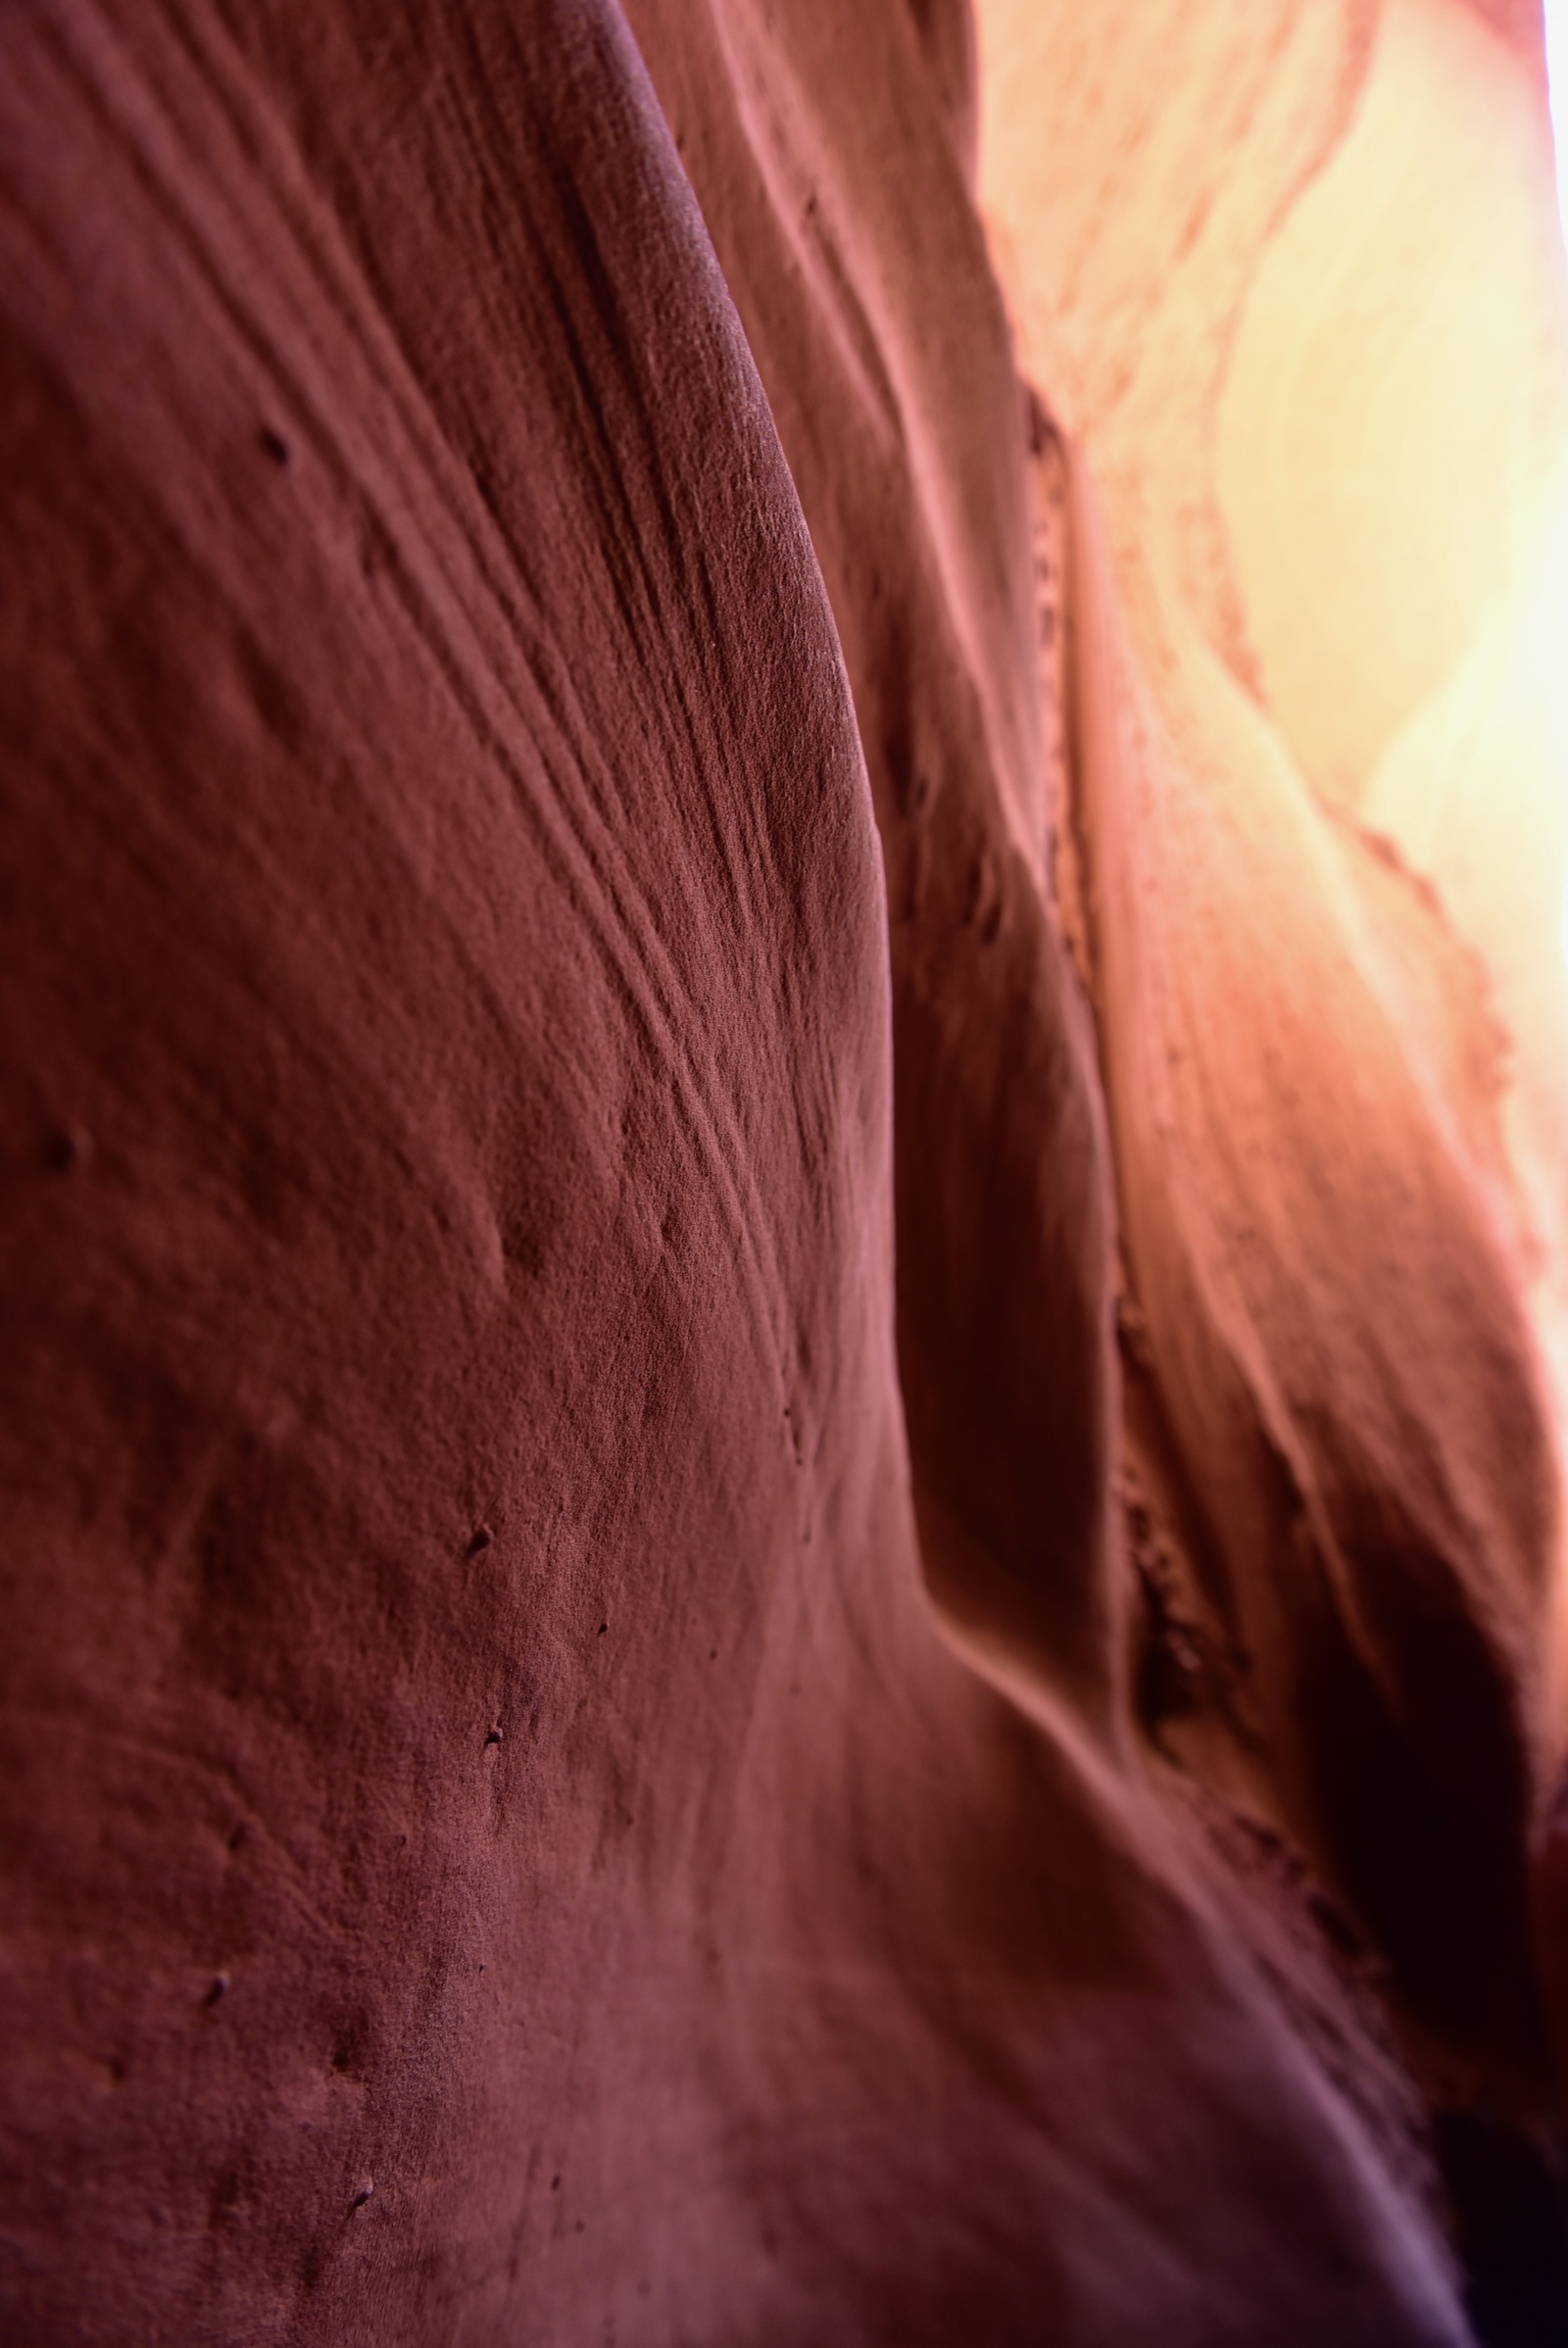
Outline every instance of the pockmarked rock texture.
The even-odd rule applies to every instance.
[[[1537,2111],[1543,2061],[1522,1925],[1536,1639],[1556,1503],[1539,1383],[1488,1101],[1467,964],[1401,874],[1338,839],[1200,619],[1241,607],[1210,512],[1199,607],[1170,594],[1162,509],[1143,567],[1086,418],[1025,389],[973,195],[986,164],[975,30],[957,0],[633,0],[376,9],[366,0],[51,0],[0,21],[0,388],[5,1556],[0,2327],[21,2348],[90,2343],[1094,2343],[1458,2348],[1472,2335],[1423,2129],[1423,2049]],[[1355,1216],[1398,1223],[1400,1246],[1339,1260]]]

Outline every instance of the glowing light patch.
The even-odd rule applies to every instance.
[[[1544,0],[1544,12],[1549,107],[1551,116],[1559,220],[1562,226],[1565,249],[1568,249],[1568,0]],[[1565,885],[1560,933],[1564,961],[1568,964],[1568,885]],[[1568,619],[1568,600],[1559,608],[1559,619]]]
[[[1549,98],[1556,164],[1559,215],[1563,223],[1565,242],[1568,242],[1568,158],[1564,158],[1568,140],[1568,0],[1544,0],[1544,11]]]

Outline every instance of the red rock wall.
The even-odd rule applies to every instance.
[[[1124,614],[1063,444],[1023,389],[974,201],[976,62],[965,10],[644,1],[535,0],[516,10],[53,3],[0,23],[5,1249],[4,2336],[19,2343],[930,2342],[1460,2343],[1468,2336],[1409,2075],[1319,1834],[1328,1731],[1291,1682],[1326,1620],[1377,1680],[1386,1617],[1356,1579],[1367,1481],[1314,1417],[1305,1617],[1281,1604],[1259,1687],[1300,1805],[1277,1812],[1163,1736],[1160,1689],[1203,1680],[1147,1593],[1156,1508],[1137,1496],[1114,1330],[1117,1194],[1137,1262],[1169,1263],[1170,1324],[1137,1293],[1233,1582],[1265,1605],[1245,1545],[1287,1451],[1208,1362],[1210,1285],[1162,1237],[1184,1195],[1136,1175],[1171,1032],[1145,920],[1103,921],[1169,848],[1095,700],[1098,655]],[[1396,1636],[1379,1688],[1441,1764],[1446,1701],[1492,1737],[1475,1842],[1516,1886],[1522,1796],[1510,1629],[1477,1639],[1440,1528],[1407,1549],[1438,1676]],[[1503,1276],[1430,1169],[1420,1197],[1465,1243],[1430,1345],[1478,1341],[1523,1474],[1502,1504],[1475,1423],[1456,1453],[1526,1581],[1544,1491],[1514,1355],[1474,1298]],[[1073,660],[1041,665],[1040,552]],[[1078,872],[1093,1006],[1060,942]],[[1182,1162],[1200,1204],[1227,1196],[1185,1126]],[[1200,1375],[1175,1383],[1168,1329],[1190,1327]],[[1201,1439],[1244,1418],[1243,1470]],[[1250,1309],[1294,1331],[1265,1269]]]

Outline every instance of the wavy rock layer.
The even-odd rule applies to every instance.
[[[1159,507],[1143,553],[1108,462],[1102,536],[1079,452],[1022,391],[975,206],[976,51],[963,8],[635,0],[631,37],[608,0],[443,10],[54,1],[0,23],[0,486],[10,580],[5,607],[4,1317],[5,2336],[19,2343],[952,2342],[1453,2343],[1467,2338],[1405,2061],[1413,2032],[1531,2097],[1541,2069],[1520,1944],[1531,1639],[1555,1498],[1510,1237],[1484,1205],[1485,1056],[1463,972],[1401,874],[1339,839],[1237,678],[1242,620],[1204,452],[1219,369],[1173,407],[1192,530]],[[1359,51],[1311,10],[1282,213],[1348,119]],[[1393,2008],[1344,1904],[1406,1848],[1414,1871],[1372,1919],[1396,1969]],[[1195,603],[1163,566],[1172,532],[1208,583]],[[1092,1020],[1060,942],[1056,895],[1091,977]],[[1398,1245],[1346,1253],[1371,1213]]]

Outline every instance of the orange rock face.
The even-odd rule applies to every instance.
[[[1508,858],[1463,895],[1451,861],[1481,823],[1462,758],[1486,626],[1523,662],[1547,559],[1526,514],[1557,447],[1555,286],[1541,252],[1540,60],[1513,18],[1386,7],[1068,11],[945,0],[546,0],[463,10],[52,1],[0,23],[4,1276],[4,2338],[113,2343],[1167,2343],[1459,2347],[1472,2335],[1431,2115],[1471,2270],[1497,2139],[1541,2188],[1561,1902],[1530,1841],[1553,1756],[1547,1649],[1556,1560],[1554,1107],[1545,1015],[1498,1075]],[[1420,383],[1443,351],[1487,437],[1446,537],[1430,516],[1443,418],[1397,433],[1347,377],[1341,230],[1392,139],[1410,174],[1356,266],[1387,289],[1412,246],[1447,251],[1419,140],[1441,119],[1493,206],[1472,282],[1495,308],[1494,360],[1415,303],[1388,367]],[[1323,384],[1366,437],[1365,548],[1320,609],[1334,512],[1299,486]],[[1447,758],[1446,812],[1423,853],[1421,775]]]

